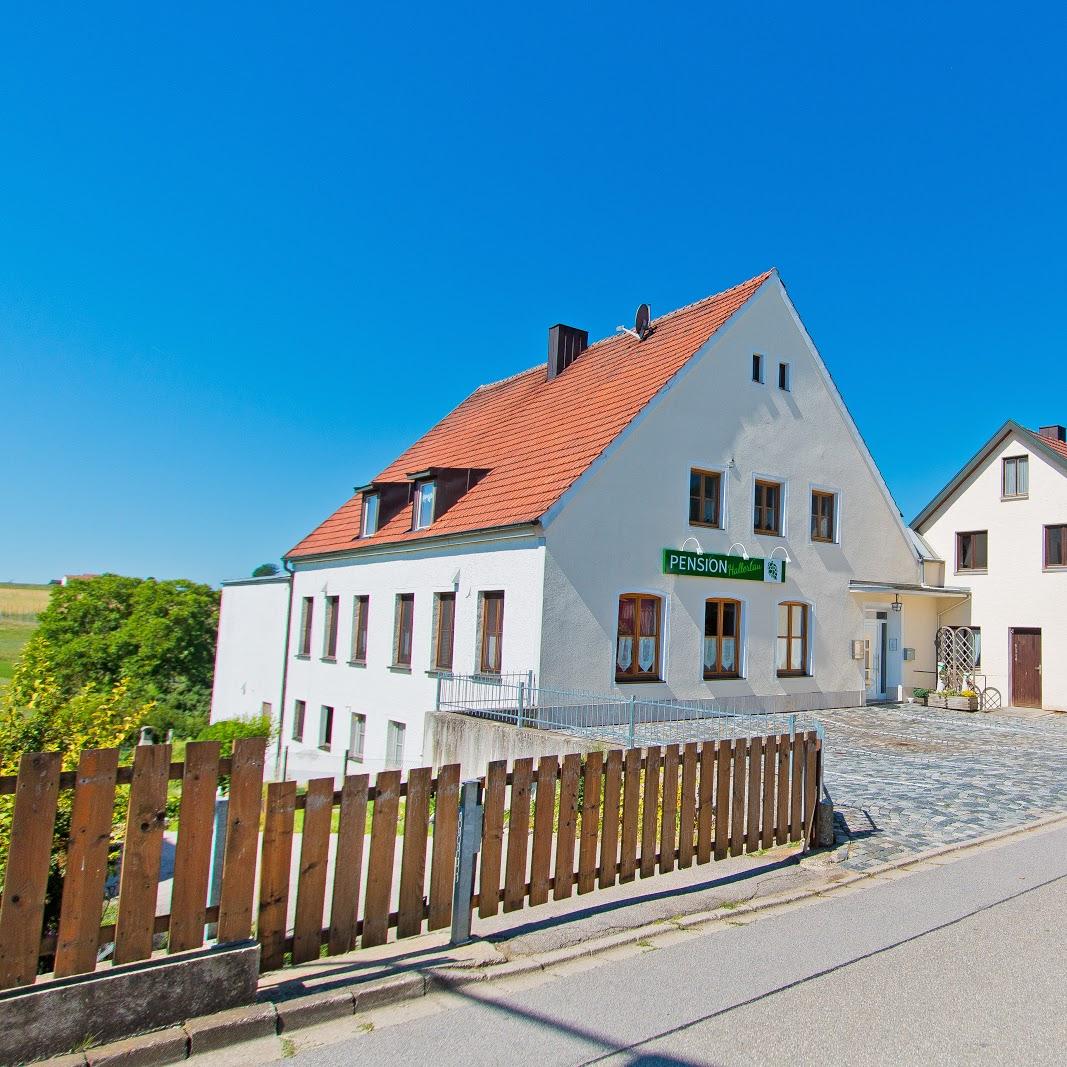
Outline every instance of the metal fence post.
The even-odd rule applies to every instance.
[[[482,834],[483,810],[480,779],[467,779],[461,785],[455,873],[450,944],[454,946],[465,944],[471,940],[471,928],[476,857],[480,849]]]
[[[517,693],[517,718],[516,723],[517,727],[523,727],[523,722],[524,701],[525,691],[525,682],[519,682]]]
[[[440,711],[441,705],[441,700],[442,678],[439,673],[436,678],[435,697],[435,711]]]
[[[213,840],[209,880],[208,907],[219,905],[221,896],[221,888],[226,839],[227,834],[229,797],[220,791],[216,796],[213,835]],[[217,922],[209,922],[205,928],[205,938],[210,941],[217,937]]]
[[[629,723],[627,748],[634,748],[635,738],[636,697],[632,694],[629,700],[630,704],[629,713]]]
[[[795,739],[796,729],[796,714],[792,712],[789,716],[789,731],[791,739]]]

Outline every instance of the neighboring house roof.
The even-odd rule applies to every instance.
[[[1007,420],[916,517],[910,525],[917,531],[933,518],[972,474],[989,459],[1005,438],[1012,433],[1017,433],[1036,454],[1040,455],[1067,474],[1067,443],[1044,437],[1012,420]]]
[[[590,345],[565,371],[548,381],[545,363],[503,380],[479,388],[373,480],[377,483],[404,482],[409,474],[436,468],[483,469],[489,471],[427,529],[411,530],[410,507],[389,519],[373,537],[359,539],[363,494],[357,493],[291,550],[286,558],[307,557],[500,527],[535,524],[697,352],[773,275],[773,269],[735,287],[653,320],[653,332],[643,342],[625,332]]]

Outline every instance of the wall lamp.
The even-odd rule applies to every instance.
[[[739,548],[741,557],[746,561],[750,558],[748,553],[744,546],[740,542],[736,542],[730,546],[727,555],[731,554],[735,548]]]
[[[680,551],[684,551],[686,549],[686,545],[691,541],[695,544],[699,553],[703,554],[702,546],[696,537],[691,535],[685,539],[680,547]]]
[[[792,560],[787,551],[784,547],[779,545],[772,549],[769,558],[773,559],[775,552],[782,551],[784,560],[787,564],[791,564]]]
[[[898,613],[902,611],[902,605],[899,594],[895,594],[895,600],[891,607],[893,611]]]

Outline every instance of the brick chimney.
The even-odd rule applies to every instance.
[[[1039,436],[1049,440],[1063,443],[1067,441],[1067,428],[1061,425],[1042,426],[1039,431]]]
[[[563,372],[588,346],[588,331],[561,324],[556,324],[549,328],[547,379],[551,380]]]

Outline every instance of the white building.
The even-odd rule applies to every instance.
[[[936,616],[967,592],[943,588],[944,564],[906,524],[775,271],[588,347],[586,333],[563,325],[549,330],[549,361],[474,393],[287,554],[292,583],[225,585],[213,716],[254,713],[270,702],[281,725],[278,755],[292,775],[341,772],[346,750],[368,770],[421,761],[424,712],[432,707],[438,673],[533,673],[544,688],[716,702],[720,706],[791,710],[860,704],[933,683]]]
[[[1067,706],[1067,538],[1067,432],[1063,426],[1048,426],[1035,433],[1009,420],[914,520],[913,526],[950,565],[957,581],[970,589],[970,598],[953,605],[941,618],[942,625],[966,626],[977,634],[978,672],[1014,706],[1066,710]]]

